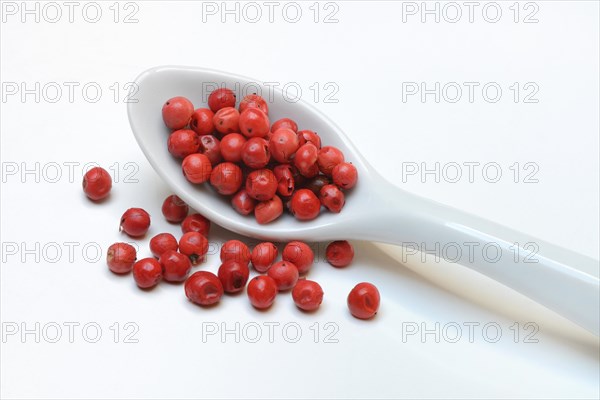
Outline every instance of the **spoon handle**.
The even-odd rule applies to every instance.
[[[405,255],[426,252],[430,256],[467,266],[525,295],[576,323],[599,336],[600,313],[599,261],[532,237],[499,224],[406,192],[392,185],[382,185],[383,191],[377,196],[383,204],[378,204],[374,212],[370,213],[369,222],[361,225],[362,238],[404,246]]]

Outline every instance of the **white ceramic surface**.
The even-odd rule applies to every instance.
[[[290,217],[283,217],[268,225],[258,225],[252,217],[242,217],[232,209],[227,199],[215,195],[209,185],[193,186],[184,178],[179,161],[170,156],[166,149],[167,130],[161,120],[160,111],[165,99],[180,95],[188,97],[197,106],[205,102],[207,94],[203,92],[203,82],[215,82],[231,88],[259,82],[252,79],[218,71],[198,68],[163,66],[144,71],[136,80],[139,90],[137,94],[138,102],[128,104],[129,121],[138,143],[155,170],[175,192],[193,207],[221,226],[241,234],[261,239],[322,241],[342,238],[374,241],[400,245],[412,250],[444,249],[449,246],[461,252],[459,263],[469,267],[518,291],[561,314],[594,333],[599,334],[600,300],[598,270],[598,261],[483,219],[406,192],[390,184],[371,168],[336,125],[313,107],[302,101],[290,103],[281,91],[258,87],[265,93],[274,93],[273,99],[269,99],[270,117],[273,121],[286,115],[296,120],[299,125],[317,131],[325,143],[339,147],[359,171],[359,183],[348,195],[344,211],[339,215],[325,213],[314,221],[300,222]]]

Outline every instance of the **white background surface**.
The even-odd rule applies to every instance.
[[[323,3],[317,24],[309,2],[303,4],[299,23],[287,23],[278,7],[270,24],[266,6],[259,2],[264,17],[256,24],[230,14],[222,24],[220,14],[203,18],[202,2],[135,2],[137,23],[123,24],[123,18],[131,9],[121,4],[118,24],[108,2],[103,4],[99,23],[87,23],[80,12],[86,2],[79,3],[70,24],[66,7],[60,1],[62,20],[50,24],[39,2],[40,19],[4,13],[0,32],[2,96],[0,121],[2,170],[1,211],[2,258],[0,307],[3,332],[13,327],[33,329],[40,323],[39,344],[34,334],[4,336],[1,345],[1,397],[6,398],[379,397],[440,397],[599,398],[598,339],[523,297],[454,265],[413,260],[403,263],[370,243],[356,243],[356,263],[344,270],[335,270],[321,260],[309,276],[322,283],[326,293],[323,307],[315,314],[300,313],[284,293],[269,312],[255,312],[244,297],[225,297],[218,307],[205,310],[186,302],[181,285],[162,284],[149,294],[136,289],[131,277],[116,277],[106,269],[103,253],[97,262],[93,249],[124,239],[117,229],[120,214],[130,206],[145,207],[153,216],[152,234],[180,229],[161,220],[160,205],[168,192],[137,147],[127,123],[124,86],[146,68],[163,64],[195,65],[230,71],[283,85],[292,82],[302,87],[302,99],[312,102],[339,124],[371,163],[387,178],[403,188],[491,219],[598,259],[599,6],[597,2],[536,2],[538,23],[513,22],[512,2],[499,2],[503,14],[498,23],[485,22],[479,5],[470,24],[465,6],[458,23],[420,21],[420,14],[402,16],[403,2],[337,2],[337,23],[323,24]],[[436,182],[431,175],[402,178],[402,162],[433,163],[497,162],[504,174],[498,183],[488,183],[479,171],[473,182]],[[413,96],[403,102],[401,88],[406,83],[459,82],[496,83],[504,90],[498,103],[487,102],[477,89],[472,103],[465,92],[458,103]],[[366,280],[378,284],[382,295],[381,313],[371,322],[353,320],[345,308],[345,296],[355,283]],[[109,200],[98,205],[87,201],[79,188],[84,163],[97,162],[120,173]],[[262,326],[263,336],[257,344],[244,337],[201,336],[209,323],[251,329],[252,322]],[[514,182],[511,164],[536,163],[538,183]],[[513,102],[513,82],[537,84],[536,103]],[[288,343],[280,328],[287,323],[297,323],[303,332],[298,343]],[[103,334],[97,343],[89,343],[81,329],[85,323],[99,324]],[[81,89],[88,82],[101,87],[103,93],[95,104],[83,97]],[[481,330],[485,323],[497,323],[503,336],[494,344]],[[33,88],[40,82],[39,96],[6,93],[14,84]],[[235,236],[214,226],[211,237],[216,245]],[[406,335],[409,326],[437,330],[441,335]],[[136,343],[125,343],[126,322],[137,325]],[[336,103],[324,102],[328,81],[337,87]],[[42,88],[52,81],[63,87],[62,97],[52,104],[56,92]],[[539,327],[532,344],[525,340],[527,321]],[[325,323],[338,328],[333,343],[325,343]],[[216,272],[219,258],[213,254],[201,268]],[[270,344],[266,323],[279,322]],[[53,344],[54,324],[62,325],[62,337]],[[77,82],[72,102],[64,82]],[[77,323],[71,344],[65,323]],[[455,324],[462,326],[462,336],[453,344]],[[470,341],[466,323],[478,323]],[[520,3],[520,19],[533,10]],[[35,169],[38,162],[40,173],[21,174],[24,168]],[[310,88],[316,82],[321,92],[317,100]],[[120,323],[117,344],[111,325]],[[138,243],[145,255],[149,237]],[[316,344],[313,328],[318,321],[320,334]],[[60,178],[54,183],[55,163],[59,164]],[[123,181],[131,171],[137,183]],[[115,103],[114,82],[121,88]],[[66,243],[75,242],[72,257]],[[73,177],[65,163],[74,163]],[[16,164],[17,174],[7,174]]]

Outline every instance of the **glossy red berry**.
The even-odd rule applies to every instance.
[[[200,263],[204,259],[206,254],[208,250],[209,243],[205,236],[198,232],[188,232],[181,237],[179,241],[179,252],[184,255],[188,256],[190,260],[193,265]]]
[[[190,232],[197,232],[207,237],[209,233],[211,224],[210,220],[198,213],[194,213],[186,217],[183,221],[181,225],[181,229],[184,234]]]
[[[188,256],[182,254],[172,250],[167,250],[159,258],[159,262],[162,267],[163,273],[163,277],[166,281],[173,282],[181,282],[186,279],[191,269],[192,265]]]
[[[198,153],[188,155],[183,161],[182,164],[182,170],[184,175],[189,182],[198,184],[203,183],[210,179],[211,174],[212,170],[212,166],[209,159],[206,155]]]
[[[211,135],[205,135],[200,137],[200,142],[198,152],[205,155],[210,159],[211,165],[216,165],[221,162],[222,158],[220,147],[220,141],[215,136]]]
[[[249,268],[247,264],[237,262],[233,260],[229,260],[221,264],[218,271],[218,276],[226,293],[235,293],[243,290],[249,278]]]
[[[267,169],[254,170],[247,176],[245,186],[247,193],[253,198],[259,201],[269,200],[274,196],[277,190],[277,180],[273,172]]]
[[[238,133],[231,133],[224,136],[221,140],[220,146],[221,154],[224,160],[230,162],[239,163],[242,159],[242,151],[245,144],[247,140],[244,136]]]
[[[175,130],[185,128],[189,122],[194,112],[193,104],[186,98],[181,96],[169,99],[162,107],[162,115],[165,125],[170,129]]]
[[[196,304],[203,306],[208,306],[219,302],[224,292],[224,290],[220,280],[215,274],[205,271],[198,271],[191,275],[186,281],[184,285],[185,293],[189,300]]]
[[[136,262],[133,266],[133,276],[137,286],[141,288],[146,289],[156,286],[162,278],[162,268],[160,264],[156,259],[152,258],[145,258]]]
[[[176,238],[172,234],[168,233],[160,233],[152,238],[149,244],[151,252],[154,257],[158,258],[165,252],[170,250],[173,251],[178,251],[178,243]]]
[[[230,195],[235,193],[241,188],[243,176],[241,168],[233,163],[227,162],[223,162],[214,167],[211,173],[210,180],[211,185],[217,190],[217,192],[223,195]]]
[[[318,148],[311,143],[307,143],[303,145],[296,151],[294,159],[294,164],[302,175],[310,178],[317,175],[319,171],[317,163],[318,155]]]
[[[282,254],[282,259],[289,262],[293,263],[297,268],[300,274],[303,274],[308,272],[313,264],[314,260],[314,252],[306,243],[298,241],[292,241],[287,244],[284,248]]]
[[[122,274],[130,272],[136,260],[136,249],[132,245],[125,243],[114,243],[108,248],[107,255],[107,263],[110,270],[115,273]]]
[[[277,257],[278,253],[278,249],[273,243],[269,242],[262,242],[255,246],[252,251],[251,256],[251,261],[253,266],[255,270],[262,273],[267,271],[271,266]]]
[[[299,220],[311,220],[317,217],[320,211],[321,203],[315,194],[311,191],[307,189],[300,189],[295,192],[292,197],[290,203],[290,210],[295,217]]]
[[[356,285],[351,291],[347,299],[348,308],[353,316],[360,319],[370,319],[377,313],[380,305],[380,295],[378,289],[371,283],[364,282]]]
[[[271,222],[278,218],[282,215],[283,211],[283,204],[281,199],[276,195],[271,199],[259,202],[256,206],[254,212],[255,218],[258,224],[266,224]]]
[[[301,146],[305,144],[306,143],[310,143],[314,145],[317,149],[321,149],[321,140],[317,133],[313,131],[309,130],[303,130],[297,132],[300,145]]]
[[[343,207],[345,203],[345,198],[344,193],[340,190],[338,186],[334,185],[326,185],[321,188],[319,197],[322,204],[324,206],[330,211],[335,213],[339,213]]]
[[[230,107],[225,107],[216,112],[213,118],[213,122],[216,130],[222,134],[226,134],[234,132],[239,132],[239,121],[240,115],[236,108]]]
[[[282,196],[287,197],[292,195],[295,189],[295,184],[293,167],[288,164],[282,164],[274,167],[273,172],[277,181],[277,193]]]
[[[243,215],[247,215],[251,214],[254,210],[256,205],[256,200],[249,196],[248,192],[243,188],[232,197],[231,202],[232,206],[239,214]]]
[[[322,302],[324,293],[321,287],[317,282],[303,279],[298,281],[292,292],[292,297],[297,307],[305,311],[313,311],[319,308]]]
[[[168,139],[168,151],[175,157],[180,158],[184,158],[189,155],[197,152],[199,147],[200,142],[198,135],[194,131],[187,129],[181,129],[171,133]]]
[[[236,100],[236,96],[232,90],[225,88],[222,88],[215,90],[209,95],[208,100],[208,104],[210,109],[215,113],[221,109],[227,107],[235,107]]]
[[[242,99],[239,106],[239,112],[242,113],[247,109],[252,108],[256,108],[262,111],[263,113],[268,114],[269,111],[267,102],[262,96],[255,94],[249,94]]]
[[[229,240],[223,244],[221,249],[220,256],[221,262],[231,260],[248,265],[251,257],[251,253],[247,245],[242,242],[238,240]]]
[[[358,178],[357,168],[351,163],[344,162],[335,166],[332,172],[333,182],[337,185],[343,189],[350,189],[355,186]]]
[[[87,197],[94,201],[100,200],[108,196],[112,187],[112,179],[109,173],[101,167],[94,167],[87,172],[84,176],[82,184],[83,190]]]
[[[123,214],[120,223],[120,229],[127,234],[132,237],[140,237],[146,234],[150,226],[151,221],[150,216],[146,211],[140,208],[130,208]]]
[[[204,135],[208,135],[212,134],[215,130],[213,119],[214,118],[214,114],[210,109],[206,108],[200,108],[195,110],[191,117],[189,125],[191,129],[201,136]]]
[[[299,273],[297,267],[293,264],[287,261],[280,261],[273,264],[269,269],[267,274],[276,282],[277,287],[279,291],[285,291],[293,288],[296,284],[299,278]]]
[[[272,158],[281,163],[289,163],[292,156],[295,154],[299,147],[298,137],[293,130],[286,128],[282,128],[274,131],[269,141],[269,148]]]
[[[254,169],[258,169],[263,168],[269,163],[270,159],[270,153],[268,143],[265,139],[256,137],[254,137],[247,140],[242,149],[242,161],[249,167]]]
[[[175,195],[171,195],[166,198],[163,203],[162,208],[162,212],[167,221],[171,222],[176,223],[182,222],[188,214],[189,208],[187,204],[181,199]]]
[[[240,132],[247,137],[264,137],[270,132],[270,122],[267,115],[258,108],[248,108],[240,114],[239,123]]]
[[[326,260],[333,266],[339,268],[345,267],[349,265],[352,261],[354,256],[354,250],[352,245],[347,241],[343,240],[341,241],[336,241],[332,242],[327,246],[326,251]]]
[[[250,301],[253,306],[258,309],[265,309],[270,307],[275,300],[278,291],[276,282],[269,276],[262,275],[254,277],[248,284],[247,293]]]
[[[325,146],[320,149],[318,153],[318,157],[317,162],[320,170],[323,174],[327,175],[331,175],[334,167],[340,163],[344,162],[344,156],[342,152],[337,148],[332,146]]]
[[[298,127],[296,123],[296,122],[289,118],[283,118],[274,122],[271,127],[271,132],[275,132],[279,129],[284,128],[290,129],[295,132],[299,131],[298,130]]]

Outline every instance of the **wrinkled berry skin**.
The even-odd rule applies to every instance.
[[[200,142],[198,152],[205,155],[210,159],[211,165],[216,165],[221,162],[222,158],[220,147],[220,141],[215,136],[211,135],[205,135],[200,137]]]
[[[252,251],[251,256],[251,261],[253,266],[256,271],[263,273],[267,271],[271,266],[277,257],[278,253],[278,249],[273,243],[269,242],[262,242],[255,246]]]
[[[323,174],[327,175],[331,175],[334,167],[341,163],[345,161],[343,153],[337,148],[332,146],[326,146],[319,149],[317,162],[320,170]]]
[[[164,123],[169,129],[174,130],[182,129],[187,126],[194,111],[193,105],[187,98],[179,96],[167,100],[162,108],[162,115]]]
[[[313,311],[319,308],[322,302],[324,294],[322,288],[317,282],[303,279],[298,281],[298,282],[292,291],[293,300],[297,307],[305,311]]]
[[[326,185],[321,188],[319,197],[322,204],[324,206],[330,211],[335,213],[339,213],[342,209],[345,204],[345,197],[344,193],[340,190],[338,186],[334,185]]]
[[[198,153],[193,154],[189,155],[183,160],[182,165],[182,169],[183,173],[187,180],[193,183],[198,184],[203,183],[209,180],[212,172],[212,167],[211,163],[209,159],[206,155]]]
[[[235,132],[239,132],[239,123],[240,115],[236,108],[230,107],[225,107],[216,112],[213,118],[213,123],[217,131],[222,134],[227,134]]]
[[[148,289],[153,287],[157,285],[162,279],[162,268],[160,264],[156,259],[152,258],[145,258],[136,262],[133,267],[133,276],[137,286],[143,289]]]
[[[284,291],[292,289],[296,284],[299,278],[299,273],[297,267],[293,264],[287,261],[280,261],[273,264],[269,269],[267,274],[275,281],[278,289],[278,291]]]
[[[198,213],[194,213],[186,217],[183,221],[181,225],[181,229],[184,234],[190,232],[197,232],[207,237],[209,233],[211,224],[210,220]]]
[[[256,200],[249,196],[248,192],[245,189],[241,189],[232,197],[231,202],[232,206],[239,214],[243,215],[247,215],[251,214],[254,210],[256,205]]]
[[[197,134],[193,131],[188,129],[182,129],[172,132],[168,139],[168,150],[174,157],[179,158],[184,158],[189,155],[197,152],[200,144],[199,138]]]
[[[292,166],[287,164],[282,164],[274,167],[273,172],[277,181],[277,193],[284,197],[288,197],[292,195],[295,189],[294,171]]]
[[[293,263],[297,268],[300,274],[304,274],[308,272],[313,264],[314,260],[314,252],[306,243],[298,241],[292,241],[287,244],[284,248],[282,254],[282,259],[289,262]]]
[[[249,278],[249,268],[247,264],[237,262],[233,260],[229,260],[221,264],[218,271],[218,276],[226,293],[236,293],[243,290]]]
[[[284,128],[290,129],[296,133],[298,132],[298,127],[296,122],[289,118],[283,118],[274,122],[271,127],[271,132],[275,132],[279,129]]]
[[[151,223],[150,216],[146,211],[140,208],[129,208],[123,215],[120,222],[120,229],[127,234],[132,237],[139,237],[144,236],[147,232],[149,228]]]
[[[321,140],[317,133],[313,131],[309,130],[303,130],[297,132],[300,146],[304,145],[306,143],[310,143],[314,145],[317,149],[321,149]]]
[[[260,110],[267,115],[269,111],[267,102],[262,96],[255,94],[249,94],[242,99],[239,106],[239,112],[242,113],[249,108],[255,108]]]
[[[264,137],[270,132],[270,122],[267,115],[259,109],[255,108],[248,108],[240,114],[239,121],[239,128],[241,133],[248,138],[253,137]]]
[[[185,281],[191,269],[192,265],[188,256],[182,254],[171,250],[169,250],[160,255],[159,262],[163,270],[163,277],[166,281],[173,282],[181,282]]]
[[[294,164],[300,173],[304,176],[308,178],[312,178],[318,174],[319,170],[317,162],[318,156],[318,148],[311,143],[306,143],[298,148],[295,154],[294,160]]]
[[[259,201],[263,201],[271,199],[276,193],[278,184],[275,175],[271,170],[265,169],[261,169],[250,172],[247,177],[245,187],[248,194],[253,198]]]
[[[276,282],[269,276],[262,275],[254,277],[248,284],[247,293],[250,301],[253,306],[258,309],[265,309],[270,307],[275,300],[278,291]]]
[[[358,177],[357,169],[352,163],[343,162],[333,167],[332,174],[333,182],[341,188],[344,189],[351,189],[356,185]]]
[[[350,311],[353,316],[359,319],[369,319],[376,315],[379,309],[380,303],[380,294],[377,288],[372,283],[363,282],[356,285],[351,291],[347,299],[347,304]]]
[[[154,257],[158,258],[165,252],[170,250],[174,251],[178,251],[178,242],[176,238],[172,234],[168,233],[160,233],[152,238],[149,244],[151,252]]]
[[[208,241],[205,236],[200,233],[192,231],[184,234],[180,239],[179,244],[179,252],[184,255],[188,256],[190,260],[193,265],[197,264],[203,260],[208,250]]]
[[[221,282],[215,274],[205,271],[198,271],[191,275],[186,281],[184,285],[185,293],[189,300],[196,304],[203,306],[208,306],[219,302],[224,292]]]
[[[175,223],[178,223],[184,220],[187,215],[189,210],[189,206],[181,199],[177,195],[172,195],[167,197],[164,201],[161,209],[163,214],[167,221]]]
[[[342,268],[348,266],[352,262],[354,255],[354,250],[352,245],[347,241],[343,240],[341,241],[336,241],[332,242],[327,246],[326,251],[326,260],[333,266],[338,268]]]
[[[219,194],[226,195],[230,195],[235,193],[241,188],[243,176],[241,168],[234,163],[226,162],[217,165],[211,172],[210,181],[211,185],[216,189]]]
[[[320,213],[321,203],[315,194],[311,191],[307,189],[300,189],[294,193],[290,202],[290,210],[295,217],[299,220],[305,221],[315,219]]]
[[[297,135],[292,129],[282,128],[274,132],[271,136],[269,142],[269,148],[272,158],[278,162],[284,164],[289,163],[293,155],[295,154],[299,147],[299,143]]]
[[[210,109],[204,108],[200,108],[195,110],[191,117],[189,124],[191,129],[201,136],[204,135],[208,135],[212,134],[215,130],[214,123],[213,124],[214,113]]]
[[[279,196],[275,195],[271,199],[259,202],[256,206],[254,210],[255,218],[258,224],[266,224],[271,222],[280,217],[283,213],[283,203]]]
[[[271,157],[269,149],[268,143],[265,139],[257,137],[250,138],[243,146],[241,157],[243,162],[249,167],[255,169],[264,168],[269,162]]]
[[[120,274],[124,274],[130,272],[136,260],[136,251],[134,247],[126,243],[115,243],[110,246],[107,252],[107,263],[109,268],[113,273]]]
[[[211,111],[215,113],[221,109],[227,107],[235,107],[236,100],[236,96],[232,90],[225,88],[222,88],[212,91],[208,98],[208,104]]]
[[[110,193],[112,186],[112,179],[109,173],[101,167],[94,167],[85,174],[82,184],[83,190],[87,197],[92,200],[97,201],[106,198]]]
[[[229,240],[223,244],[221,249],[220,256],[221,262],[231,260],[248,265],[250,261],[251,256],[251,252],[246,244],[238,240]]]

